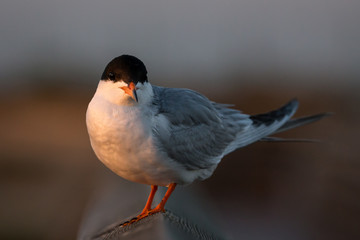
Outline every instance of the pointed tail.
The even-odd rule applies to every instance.
[[[332,113],[321,113],[319,114],[308,116],[292,119],[289,120],[276,131],[273,134],[278,133],[292,129],[297,127],[315,122],[320,120],[325,117],[328,117],[334,114]]]
[[[322,113],[314,115],[308,116],[292,119],[289,120],[285,123],[277,130],[272,134],[274,134],[289,130],[295,128],[315,122],[320,120],[326,117],[332,116],[334,114],[329,112],[327,113]],[[319,140],[313,139],[289,139],[283,138],[273,137],[269,136],[271,137],[265,137],[260,139],[260,141],[273,142],[306,142],[311,143],[316,142],[320,142]]]

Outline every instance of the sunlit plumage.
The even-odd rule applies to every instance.
[[[112,60],[105,68],[95,94],[88,107],[86,121],[92,147],[98,158],[109,168],[120,176],[130,181],[145,184],[152,185],[152,190],[146,205],[138,219],[159,211],[164,211],[164,205],[177,184],[189,184],[196,180],[203,180],[211,176],[223,157],[227,154],[237,149],[262,139],[277,140],[267,136],[283,130],[287,130],[322,118],[326,114],[321,114],[290,121],[298,106],[297,100],[293,100],[284,106],[272,112],[252,116],[244,114],[228,105],[213,102],[197,92],[187,89],[167,88],[151,85],[148,80],[146,66],[134,56],[123,55]],[[151,209],[151,204],[158,186],[166,186],[170,188],[162,201],[156,208]]]

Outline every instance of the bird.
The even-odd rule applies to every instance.
[[[139,215],[128,222],[130,224],[153,214],[165,211],[165,205],[177,185],[186,185],[196,181],[205,180],[211,176],[224,156],[238,149],[258,141],[294,141],[280,138],[271,137],[271,135],[322,119],[330,114],[324,113],[292,119],[298,107],[298,101],[294,99],[278,109],[263,114],[249,115],[233,108],[231,104],[216,103],[198,92],[183,88],[170,88],[153,85],[148,81],[147,70],[144,63],[136,57],[131,55],[122,55],[110,61],[106,66],[102,74],[95,93],[88,106],[86,113],[86,123],[91,145],[97,157],[102,163],[119,176],[130,181],[151,186],[150,194],[144,208]],[[152,205],[158,186],[167,187],[167,191],[159,204],[152,209]]]

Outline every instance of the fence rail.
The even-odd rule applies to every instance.
[[[78,240],[127,239],[135,240],[152,239],[162,240],[183,239],[195,240],[204,239],[225,239],[224,235],[219,230],[215,219],[211,214],[210,208],[206,209],[208,204],[205,197],[201,195],[201,191],[196,191],[192,188],[177,188],[169,200],[166,206],[166,212],[152,215],[130,225],[124,226],[122,224],[137,215],[141,210],[146,201],[150,188],[139,184],[134,184],[121,180],[119,177],[108,174],[100,184],[84,215],[81,226],[78,233]],[[160,190],[154,201],[159,201],[166,189],[160,189]]]

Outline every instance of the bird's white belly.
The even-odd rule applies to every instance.
[[[104,110],[95,107],[90,104],[87,114],[87,125],[92,147],[97,156],[107,167],[120,176],[130,181],[147,184],[166,186],[171,183],[180,181],[177,173],[173,171],[175,163],[170,159],[156,147],[156,142],[151,133],[151,125],[139,109],[127,108],[121,107],[117,109]]]

